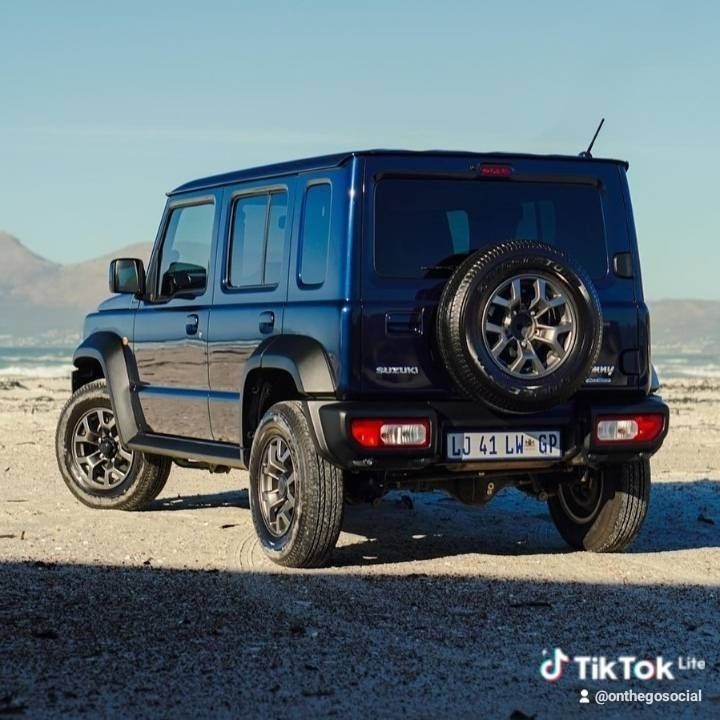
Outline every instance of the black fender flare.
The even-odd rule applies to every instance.
[[[139,434],[144,426],[143,414],[133,390],[137,382],[137,374],[131,352],[118,335],[108,331],[101,331],[89,335],[78,347],[73,356],[73,363],[77,368],[83,359],[90,359],[98,362],[101,366],[116,419],[120,440],[126,445]]]
[[[260,345],[248,359],[245,366],[242,385],[244,391],[247,377],[252,371],[260,368],[282,370],[286,372],[292,377],[298,391],[301,395],[320,396],[335,396],[337,383],[324,347],[316,339],[299,335],[277,335]]]
[[[337,382],[327,354],[321,343],[310,337],[298,335],[278,335],[270,338],[260,345],[246,362],[241,380],[241,388],[240,437],[244,438],[244,430],[245,404],[249,398],[248,377],[254,370],[280,370],[288,373],[293,380],[299,394],[303,396],[332,398],[336,398]]]

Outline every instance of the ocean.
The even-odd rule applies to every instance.
[[[69,377],[72,370],[72,356],[75,348],[69,347],[43,347],[21,346],[0,346],[0,377],[15,376],[25,377],[46,378]]]
[[[15,376],[45,378],[68,377],[72,369],[72,361],[73,347],[64,347],[0,346],[0,377]],[[658,370],[661,380],[696,379],[720,379],[720,353],[704,350],[693,351],[658,348],[653,351],[653,361]]]

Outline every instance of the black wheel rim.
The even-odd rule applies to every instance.
[[[103,494],[113,491],[128,477],[134,458],[134,453],[122,447],[119,438],[114,413],[108,408],[96,407],[84,413],[73,428],[71,451],[74,473],[83,486],[95,493]]]
[[[266,445],[263,452],[259,476],[258,501],[265,526],[270,534],[276,538],[285,536],[290,528],[295,515],[296,497],[296,474],[291,450],[287,442],[282,437],[274,436]]]
[[[586,524],[592,521],[599,511],[603,496],[604,482],[602,473],[587,473],[581,478],[569,483],[561,484],[558,489],[558,498],[561,506],[568,517],[577,524]]]

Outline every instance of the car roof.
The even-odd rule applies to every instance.
[[[338,167],[355,157],[379,155],[418,157],[434,156],[506,159],[511,158],[534,159],[550,161],[554,160],[588,162],[607,162],[622,165],[625,169],[629,169],[629,163],[623,160],[607,158],[599,158],[576,155],[515,153],[499,151],[495,152],[484,152],[449,150],[431,150],[369,149],[324,155],[237,170],[196,179],[183,184],[168,192],[168,196],[199,190],[212,188],[244,181],[269,178],[311,171]]]

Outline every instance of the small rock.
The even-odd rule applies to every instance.
[[[509,604],[509,607],[514,608],[551,608],[554,606],[550,602],[543,600],[529,600]]]
[[[32,636],[37,639],[55,640],[59,638],[57,632],[51,629],[42,629],[40,630],[35,630],[32,632]]]
[[[0,715],[19,715],[24,713],[27,708],[27,705],[15,703],[12,695],[8,694],[0,698]]]
[[[715,521],[711,517],[707,516],[701,512],[697,517],[697,521],[705,524],[714,525]]]
[[[410,495],[404,494],[400,499],[398,505],[403,508],[412,510],[414,508],[414,504],[412,499]]]

